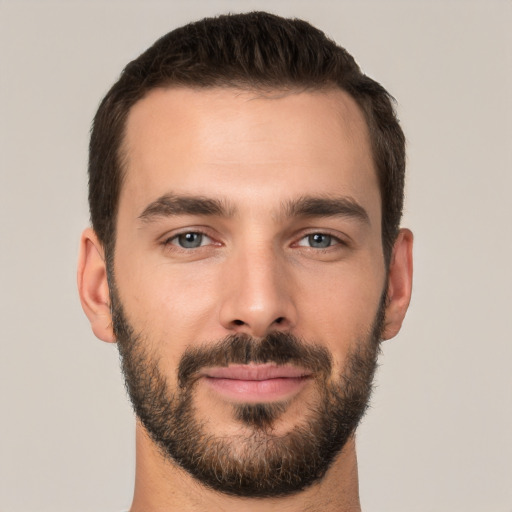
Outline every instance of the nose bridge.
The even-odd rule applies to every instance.
[[[260,242],[238,247],[233,253],[226,267],[227,274],[225,279],[226,283],[221,308],[221,321],[224,327],[232,331],[243,332],[259,337],[274,329],[288,329],[296,322],[294,307],[287,283],[286,269],[282,257],[272,244]]]

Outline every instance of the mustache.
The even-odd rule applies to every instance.
[[[182,356],[178,368],[178,383],[181,388],[186,388],[195,382],[198,372],[202,369],[208,367],[226,367],[230,364],[255,364],[274,363],[278,365],[282,365],[291,363],[326,377],[330,374],[332,367],[332,358],[330,352],[324,347],[312,344],[307,344],[291,333],[276,331],[257,339],[247,334],[238,334],[230,335],[212,344],[204,345],[187,349]]]

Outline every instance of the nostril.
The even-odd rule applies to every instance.
[[[240,326],[244,325],[244,322],[240,320],[237,319],[233,321],[234,324],[238,326]]]
[[[276,324],[280,324],[284,321],[284,317],[279,317],[273,322]]]

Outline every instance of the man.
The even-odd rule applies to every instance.
[[[412,271],[412,233],[399,227],[403,203],[404,139],[386,90],[362,73],[350,55],[309,24],[260,12],[202,20],[169,33],[127,66],[98,109],[91,136],[89,197],[93,227],[83,232],[78,277],[81,301],[97,338],[118,344],[127,388],[137,416],[137,471],[132,511],[281,510],[360,511],[354,432],[368,404],[380,341],[397,335],[410,300]]]

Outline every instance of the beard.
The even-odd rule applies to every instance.
[[[365,337],[353,344],[356,348],[348,354],[338,375],[333,375],[331,355],[325,347],[308,343],[287,332],[272,331],[264,338],[256,339],[246,334],[232,335],[221,340],[185,350],[180,360],[176,385],[172,386],[160,369],[159,358],[149,350],[151,343],[142,333],[137,333],[126,318],[115,287],[111,286],[112,321],[118,345],[127,390],[137,416],[149,435],[168,461],[179,466],[204,485],[219,492],[235,496],[259,498],[292,495],[321,480],[354,432],[368,407],[380,344],[380,337],[384,321],[385,295],[381,300],[377,314]],[[204,368],[251,363],[294,364],[312,372],[315,395],[314,399],[301,408],[303,418],[284,434],[277,434],[273,427],[289,408],[289,402],[231,404],[234,421],[244,428],[236,435],[216,435],[198,415],[194,400],[199,371]]]

